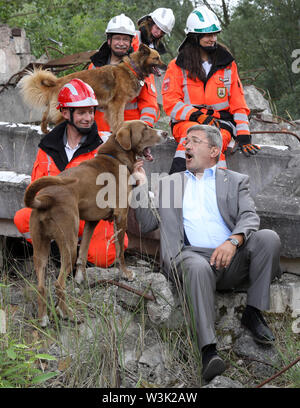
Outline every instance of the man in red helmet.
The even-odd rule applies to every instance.
[[[98,104],[96,97],[93,90],[90,86],[79,79],[73,79],[63,87],[59,93],[57,109],[60,110],[65,121],[56,126],[52,131],[44,136],[41,140],[31,176],[32,182],[41,177],[46,176],[56,176],[62,171],[69,168],[77,166],[82,162],[90,159],[94,157],[98,149],[99,145],[103,143],[99,136],[96,124],[94,120],[95,109]],[[98,224],[95,230],[90,243],[87,260],[97,266],[103,267],[107,267],[114,262],[116,254],[115,245],[113,239],[114,232],[113,223],[107,221],[101,220]],[[14,219],[15,224],[24,237],[30,242],[29,221],[32,209],[24,208],[16,212]],[[58,250],[55,243],[51,243],[52,254],[57,255]],[[84,221],[80,221],[79,232],[79,238],[83,234]],[[125,235],[125,249],[128,245],[128,239]]]

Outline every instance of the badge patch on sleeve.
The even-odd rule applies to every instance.
[[[226,88],[224,87],[218,87],[217,90],[217,94],[219,98],[224,98],[226,95]]]
[[[164,79],[162,87],[162,89],[164,92],[168,91],[168,90],[170,86],[170,78],[165,78],[167,79]]]

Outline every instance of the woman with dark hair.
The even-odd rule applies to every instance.
[[[175,22],[175,18],[172,10],[168,8],[158,8],[148,15],[142,16],[138,21],[138,29],[137,34],[134,39],[132,45],[135,50],[138,49],[140,42],[148,46],[157,50],[161,54],[165,54],[166,50],[164,45],[162,39],[165,34],[170,34],[174,26]]]
[[[216,15],[204,5],[197,8],[187,17],[186,37],[179,48],[179,54],[177,58],[171,61],[166,72],[162,86],[163,106],[166,113],[171,119],[171,124],[173,135],[178,144],[174,159],[171,167],[170,174],[176,172],[185,170],[185,149],[184,145],[187,130],[196,123],[212,125],[219,127],[223,140],[223,147],[218,166],[226,166],[224,153],[233,136],[237,145],[245,155],[256,154],[260,147],[251,144],[248,116],[250,112],[245,100],[242,86],[238,73],[236,64],[232,55],[226,47],[217,42],[217,35],[221,30],[220,24]]]

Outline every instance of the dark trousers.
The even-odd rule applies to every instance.
[[[247,304],[262,310],[267,310],[270,305],[270,285],[273,278],[281,276],[280,263],[280,239],[274,231],[268,230],[261,230],[252,233],[246,243],[238,249],[229,266],[220,270],[210,266],[209,261],[214,249],[201,248],[190,246],[185,247],[177,264],[178,277],[183,284],[184,292],[196,330],[199,349],[208,344],[216,343],[216,338],[214,325],[215,321],[215,291],[247,286]]]

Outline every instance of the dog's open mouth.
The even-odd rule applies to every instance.
[[[154,160],[152,155],[151,152],[150,147],[145,147],[143,150],[142,154],[147,161],[152,161]]]
[[[161,76],[161,73],[159,68],[155,65],[153,65],[152,68],[152,73],[157,76]]]

